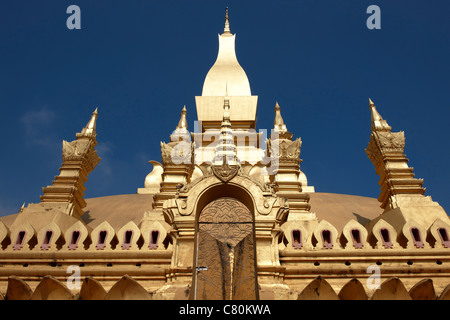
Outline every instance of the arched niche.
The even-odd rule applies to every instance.
[[[311,236],[308,231],[303,224],[299,221],[288,221],[282,225],[281,229],[284,235],[288,242],[286,247],[290,249],[294,249],[298,250],[301,249],[306,250],[314,248],[311,243]]]
[[[344,249],[367,249],[371,248],[370,244],[367,241],[368,233],[366,228],[354,219],[352,219],[347,222],[342,231],[343,236],[346,238],[347,242]]]
[[[60,245],[61,230],[56,223],[52,221],[52,222],[40,229],[37,235],[38,244],[37,246],[39,250],[48,250],[52,251],[57,250]]]
[[[143,245],[142,250],[164,250],[169,247],[170,243],[165,243],[166,238],[168,234],[168,230],[170,230],[170,226],[166,222],[162,221],[154,220],[156,221],[150,221],[146,223],[141,226],[141,233],[144,240],[144,244]]]
[[[7,248],[14,251],[19,250],[29,250],[33,248],[36,244],[36,230],[32,227],[30,223],[26,222],[12,228],[10,231],[11,237],[11,245]]]
[[[446,248],[450,249],[450,224],[448,221],[444,221],[438,218],[433,223],[430,227],[428,231],[428,233],[433,239],[434,244],[434,248]]]
[[[89,234],[89,232],[87,228],[81,221],[78,221],[68,228],[64,234],[65,242],[64,249],[71,250],[84,249],[84,243],[87,238],[88,238]]]
[[[117,237],[119,242],[118,247],[124,250],[138,250],[138,241],[141,235],[141,232],[137,225],[132,221],[130,221],[121,227],[117,233]]]
[[[321,220],[315,228],[313,232],[315,238],[317,242],[316,249],[336,249],[340,248],[340,245],[338,239],[339,234],[336,228],[326,220]]]
[[[374,239],[375,245],[377,249],[396,249],[401,247],[397,241],[397,233],[392,225],[383,219],[379,219],[376,224],[372,228],[371,235]]]
[[[115,238],[115,229],[106,221],[104,221],[96,227],[91,233],[92,245],[88,248],[91,250],[110,250],[112,249],[111,245],[111,241]]]
[[[414,220],[408,220],[402,228],[402,232],[403,236],[407,239],[406,247],[409,249],[428,249],[431,247],[426,240],[427,233],[425,228],[421,224]]]

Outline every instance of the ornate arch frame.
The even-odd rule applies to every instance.
[[[171,269],[169,278],[191,282],[194,265],[195,249],[195,237],[199,214],[206,205],[213,200],[221,197],[230,196],[242,202],[254,214],[254,228],[258,282],[263,277],[278,278],[284,273],[280,266],[277,242],[281,232],[280,227],[287,219],[289,210],[287,201],[283,198],[276,196],[270,186],[262,184],[248,176],[238,174],[228,181],[225,182],[212,174],[201,177],[186,185],[180,187],[175,197],[164,201],[163,208],[163,214],[166,222],[173,227],[170,233],[174,241],[174,251],[172,257]]]

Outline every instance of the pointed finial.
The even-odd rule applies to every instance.
[[[274,128],[280,131],[286,131],[286,127],[283,119],[281,115],[281,109],[278,103],[279,102],[276,102],[275,109],[275,115],[274,124]]]
[[[228,12],[228,7],[226,7],[225,21],[224,34],[230,34],[231,32],[230,33],[230,28]]]
[[[96,108],[92,114],[91,118],[87,124],[82,130],[80,134],[77,134],[77,138],[82,137],[91,137],[95,139],[96,135],[96,122],[98,115],[98,108]]]
[[[392,129],[391,128],[386,121],[382,117],[377,110],[375,105],[371,99],[369,97],[369,104],[371,111],[371,120],[372,124],[371,126],[373,131],[389,131]]]
[[[178,124],[176,128],[177,129],[187,129],[187,122],[186,118],[187,110],[185,104],[181,112],[181,116]]]

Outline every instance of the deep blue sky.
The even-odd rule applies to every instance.
[[[301,168],[317,191],[379,197],[378,177],[364,150],[370,137],[370,117],[368,97],[372,98],[379,111],[395,131],[406,131],[406,155],[418,178],[423,178],[427,193],[450,212],[449,188],[450,174],[447,163],[450,155],[448,124],[450,117],[450,2],[446,0],[418,1],[309,0],[305,1],[105,1],[1,1],[0,13],[0,216],[17,212],[23,202],[38,202],[44,186],[50,185],[61,164],[62,140],[72,141],[89,119],[93,110],[99,108],[97,127],[98,153],[103,159],[88,178],[86,197],[136,193],[151,169],[150,160],[160,161],[160,141],[169,141],[169,135],[178,123],[181,107],[187,105],[190,130],[196,117],[194,96],[201,95],[204,78],[215,60],[218,47],[217,34],[223,32],[224,8],[229,5],[231,31],[236,34],[237,57],[247,74],[253,94],[259,96],[257,127],[269,130],[273,124],[275,101],[279,102],[288,129],[303,140]],[[67,30],[67,7],[72,3],[81,7],[81,30]],[[381,8],[381,30],[368,30],[366,8],[373,3]]]

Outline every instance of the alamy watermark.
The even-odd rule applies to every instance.
[[[381,29],[381,10],[379,6],[375,5],[371,5],[367,8],[366,12],[367,14],[371,14],[367,19],[366,24],[367,28],[371,30],[376,29]]]
[[[66,272],[68,274],[72,274],[67,278],[66,282],[66,285],[69,290],[80,290],[81,288],[81,271],[79,266],[77,265],[71,265],[67,267]]]
[[[66,8],[66,13],[71,15],[66,19],[66,25],[69,30],[77,29],[77,30],[81,29],[81,8],[77,5],[71,5]],[[376,29],[381,29],[381,8],[377,5],[371,5],[366,8],[366,13],[371,15],[366,19],[366,24],[367,28],[371,30]]]

